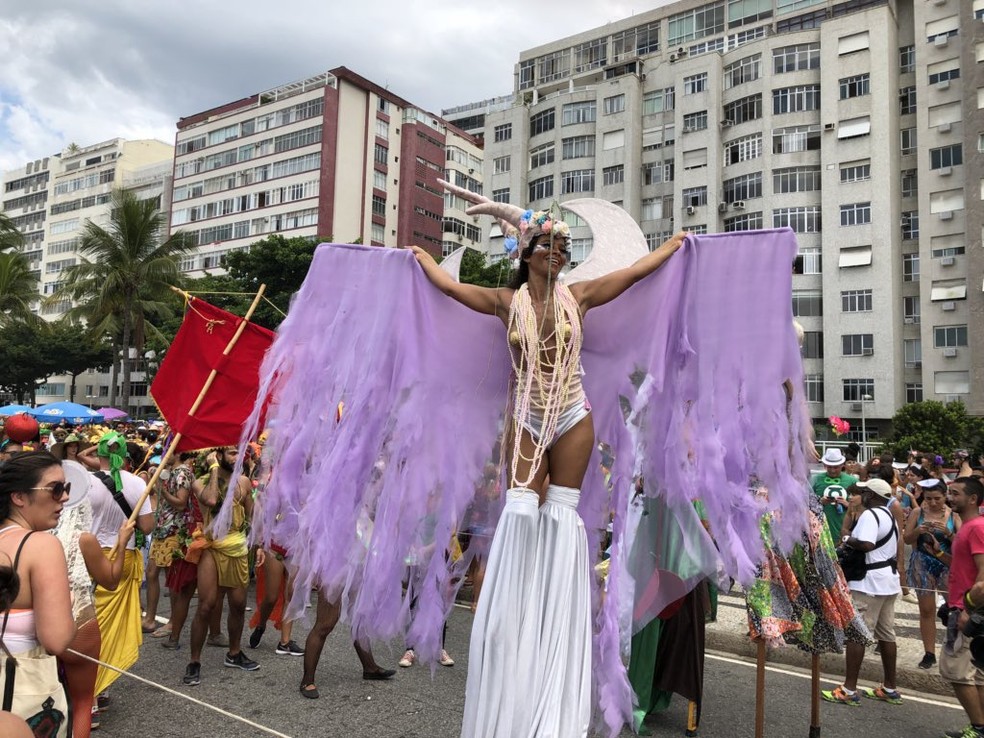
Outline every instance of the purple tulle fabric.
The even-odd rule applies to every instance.
[[[502,502],[487,499],[489,468],[497,468],[507,400],[510,366],[504,327],[498,319],[473,313],[433,288],[409,251],[324,243],[263,365],[258,405],[244,431],[244,441],[258,436],[262,400],[271,398],[267,452],[273,470],[257,498],[253,541],[287,546],[299,571],[291,612],[299,613],[304,593],[319,585],[341,602],[358,639],[406,637],[426,659],[439,653],[442,624],[472,555],[482,549],[481,531],[492,530]],[[634,478],[643,475],[647,494],[663,496],[671,510],[692,510],[692,499],[703,499],[725,570],[741,582],[752,582],[762,552],[757,520],[766,510],[778,512],[777,536],[790,544],[799,539],[806,521],[803,487],[808,477],[800,449],[807,436],[807,418],[786,418],[805,403],[787,403],[783,381],[802,393],[802,368],[791,315],[791,265],[797,249],[791,230],[784,230],[693,237],[659,270],[613,301],[586,314],[583,356],[585,391],[592,405],[596,439],[612,448],[610,487],[596,449],[583,485],[580,510],[589,536],[589,550],[600,555],[609,522],[613,527],[612,560],[604,598],[596,597],[593,682],[598,726],[613,736],[631,717],[633,696],[623,664],[626,623],[619,621],[641,570],[621,545]],[[680,596],[680,583],[654,586],[655,565],[646,586],[646,618]],[[476,532],[465,556],[454,562],[448,553],[454,533]],[[749,488],[753,478],[770,489],[768,501],[756,500]],[[690,570],[688,582],[714,572]],[[694,546],[707,551],[707,539]]]

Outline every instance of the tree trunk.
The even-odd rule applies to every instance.
[[[132,337],[133,328],[132,323],[132,299],[128,299],[124,303],[123,330],[122,342],[123,344],[122,373],[122,405],[121,409],[129,415],[129,407],[131,387],[131,370],[132,364],[130,356],[130,345]]]
[[[117,407],[117,387],[119,362],[117,358],[119,354],[119,345],[114,337],[111,344],[113,361],[112,359],[110,382],[109,406],[113,407]]]
[[[71,374],[71,380],[69,402],[75,402],[76,384],[77,374]]]

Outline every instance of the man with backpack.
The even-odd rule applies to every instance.
[[[879,644],[883,668],[883,684],[876,688],[857,689],[857,681],[865,652],[864,645],[852,642],[846,643],[846,675],[843,685],[822,693],[824,700],[855,706],[859,704],[861,696],[893,704],[901,704],[902,698],[896,687],[895,601],[901,590],[897,569],[899,531],[894,516],[887,507],[892,495],[891,485],[877,477],[855,484],[862,492],[862,512],[850,536],[843,543],[842,567],[848,581],[856,608]]]

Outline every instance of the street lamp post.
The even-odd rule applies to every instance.
[[[866,464],[867,458],[867,442],[865,404],[873,400],[872,396],[865,394],[861,398],[861,433],[862,437],[861,442],[861,462]]]

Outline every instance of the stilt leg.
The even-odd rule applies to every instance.
[[[819,738],[821,733],[820,702],[820,665],[819,654],[814,653],[812,657],[811,674],[811,721],[809,735],[810,738]]]
[[[698,703],[694,701],[689,701],[688,704],[687,723],[687,727],[685,735],[692,738],[692,737],[697,735],[700,721],[700,707]]]
[[[766,644],[763,638],[758,641],[756,679],[756,704],[755,727],[755,738],[764,738],[765,689]]]

